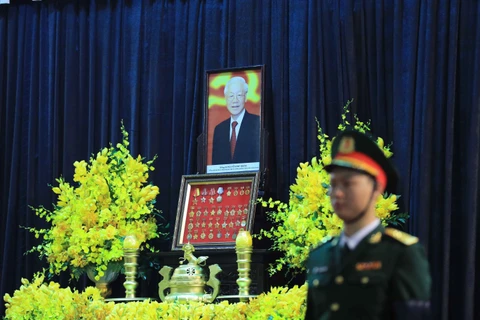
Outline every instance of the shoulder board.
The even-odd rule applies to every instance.
[[[385,235],[386,235],[400,242],[405,245],[409,246],[414,244],[418,242],[419,240],[418,238],[409,234],[396,229],[390,228],[385,228]]]
[[[311,251],[313,251],[326,244],[330,242],[336,238],[329,236],[327,236],[323,239],[312,248]]]

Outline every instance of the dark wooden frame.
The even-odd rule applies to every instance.
[[[258,191],[258,172],[246,172],[244,173],[187,175],[182,176],[172,247],[172,250],[181,250],[184,244],[189,242],[197,249],[233,249],[235,245],[235,236],[241,228],[252,232]]]
[[[266,162],[265,155],[265,141],[266,139],[264,129],[264,99],[265,69],[264,65],[255,65],[242,67],[212,70],[207,70],[205,76],[204,90],[205,94],[204,109],[204,131],[199,142],[199,150],[202,160],[199,164],[200,165],[199,172],[206,173],[227,173],[257,171],[264,172]],[[222,112],[227,116],[222,118],[224,120],[228,118],[228,114],[218,108],[210,110],[210,101],[225,99],[222,93],[220,98],[218,90],[223,90],[225,84],[232,76],[243,76],[246,80],[250,87],[247,96],[246,108],[250,113],[254,113],[260,115],[260,126],[258,135],[259,147],[259,165],[257,170],[251,169],[241,164],[229,164],[221,165],[221,169],[217,166],[212,172],[208,170],[214,167],[211,164],[211,156],[213,148],[213,132],[215,125],[210,123],[216,120],[209,121],[213,118],[212,112]],[[260,83],[255,88],[248,78],[248,74],[254,74],[257,73],[260,75],[256,78]],[[216,78],[221,84],[219,88],[210,90],[210,82],[211,78]],[[260,102],[250,102],[251,96],[255,97],[260,96]],[[217,89],[217,96],[210,93]],[[253,90],[260,90],[259,94]],[[259,111],[254,111],[259,107]]]

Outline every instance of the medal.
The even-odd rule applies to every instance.
[[[216,200],[218,203],[222,202],[222,197],[223,191],[224,193],[223,187],[219,187],[217,191],[218,197],[217,196]]]

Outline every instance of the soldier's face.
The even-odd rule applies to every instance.
[[[332,206],[337,215],[344,221],[349,221],[355,218],[361,212],[366,209],[369,211],[367,207],[372,196],[376,198],[379,194],[377,190],[373,190],[374,186],[374,182],[372,178],[366,174],[353,170],[341,168],[336,168],[331,172],[330,181],[330,197]],[[371,201],[370,204],[374,206],[376,201]]]

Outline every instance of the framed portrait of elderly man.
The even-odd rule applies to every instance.
[[[262,141],[263,115],[263,92],[264,76],[263,71],[264,65],[246,67],[206,71],[206,84],[204,140],[204,163],[206,167],[205,173],[257,172],[263,170],[263,145]]]

